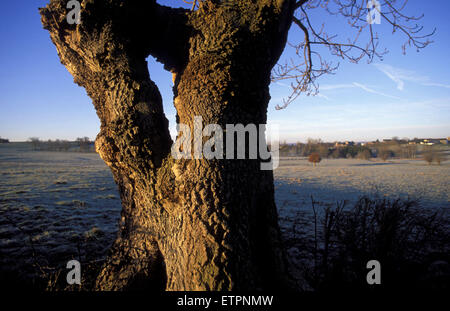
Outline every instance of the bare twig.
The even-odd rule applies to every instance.
[[[325,61],[323,50],[314,50],[313,47],[327,47],[330,54],[343,60],[347,60],[353,63],[357,63],[366,58],[369,63],[376,59],[382,60],[388,50],[379,48],[379,37],[374,28],[367,20],[367,14],[369,14],[369,0],[298,0],[295,5],[296,11],[293,22],[305,34],[302,42],[287,45],[295,50],[295,54],[300,58],[295,61],[291,59],[283,64],[277,64],[272,71],[272,82],[283,80],[291,80],[291,94],[283,100],[283,105],[277,105],[276,109],[285,108],[301,94],[310,95],[317,95],[318,91],[317,78],[325,74],[333,74],[340,64],[334,65],[329,61]],[[435,29],[430,33],[422,34],[423,28],[415,23],[424,16],[409,16],[403,12],[408,0],[401,1],[397,0],[385,0],[380,3],[382,9],[379,13],[381,18],[391,24],[393,33],[398,31],[407,37],[407,41],[401,46],[404,54],[407,46],[412,46],[419,50],[427,46],[432,42],[428,38],[435,33]],[[318,29],[313,25],[310,16],[313,10],[322,10],[333,16],[344,18],[350,29],[348,39],[343,41],[336,34],[328,34],[323,23]]]

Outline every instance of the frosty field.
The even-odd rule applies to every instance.
[[[64,263],[73,258],[84,261],[96,259],[104,255],[114,238],[121,208],[119,196],[110,171],[96,153],[73,153],[32,151],[29,145],[17,143],[0,145],[0,262],[2,270],[15,271],[32,274],[36,272],[36,262],[42,267],[60,265],[64,268]]]
[[[55,266],[63,269],[67,261],[74,258],[84,262],[102,259],[114,239],[120,215],[120,199],[110,171],[96,153],[32,151],[30,145],[22,143],[0,144],[0,261],[2,276],[18,270],[21,276],[33,275],[38,267]],[[345,159],[325,159],[315,168],[303,158],[282,158],[278,169],[274,171],[275,181],[275,194],[282,231],[286,234],[301,219],[300,226],[295,230],[310,230],[312,218],[311,195],[317,202],[317,207],[332,205],[337,201],[348,200],[350,205],[362,195],[395,198],[408,198],[418,199],[423,209],[443,209],[447,216],[450,209],[450,161],[431,166],[420,160],[405,160],[397,159],[385,162]]]
[[[417,200],[423,209],[443,209],[446,215],[450,212],[450,161],[445,162],[440,165],[429,165],[421,159],[413,160],[396,159],[385,162],[373,160],[339,159],[325,159],[315,168],[306,159],[296,158],[285,158],[280,160],[280,165],[274,173],[275,181],[275,196],[279,214],[281,227],[285,229],[289,227],[298,214],[310,225],[312,214],[311,195],[319,207],[329,206],[345,200],[350,207],[360,197],[364,195],[371,197],[394,199],[400,198]]]

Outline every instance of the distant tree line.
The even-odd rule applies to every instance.
[[[9,140],[7,139],[1,138],[0,136],[0,143],[9,143]]]
[[[395,138],[381,142],[377,141],[363,144],[351,142],[341,143],[332,143],[324,142],[320,139],[308,139],[306,143],[297,142],[292,144],[285,143],[280,143],[279,150],[281,156],[290,156],[309,157],[313,154],[316,159],[318,154],[320,159],[330,158],[334,159],[343,158],[354,158],[366,160],[373,158],[378,158],[385,161],[391,158],[416,159],[420,157],[429,163],[435,162],[438,164],[445,160],[444,145],[439,145],[429,146],[416,144],[415,142],[404,139],[401,140]]]
[[[31,143],[33,150],[38,151],[51,151],[66,152],[70,151],[87,152],[95,152],[94,142],[87,137],[77,138],[76,141],[60,140],[61,139],[43,141],[36,137],[32,137],[27,140]]]
[[[336,143],[330,143],[324,142],[319,139],[308,139],[307,143],[298,142],[294,144],[281,143],[279,147],[280,152],[280,156],[293,156],[308,157],[312,154],[318,154],[322,158],[349,158],[362,157],[369,158],[377,155],[370,148],[366,146],[350,144],[345,146],[336,146]]]

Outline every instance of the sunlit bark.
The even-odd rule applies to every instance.
[[[96,149],[112,171],[121,195],[123,209],[118,237],[97,280],[97,289],[116,290],[142,288],[178,290],[280,289],[287,286],[286,264],[280,238],[274,196],[272,171],[260,171],[260,160],[174,160],[170,153],[171,141],[159,91],[148,73],[146,57],[152,55],[174,74],[174,104],[177,110],[177,121],[186,124],[192,129],[194,116],[202,116],[204,124],[258,124],[266,123],[266,112],[269,99],[270,73],[285,46],[287,33],[291,23],[295,2],[279,0],[239,1],[239,5],[229,6],[217,1],[204,1],[196,11],[163,7],[152,1],[103,1],[82,1],[80,24],[69,25],[66,20],[66,1],[53,1],[41,11],[43,25],[48,30],[62,62],[73,76],[76,83],[85,88],[92,100],[101,121],[101,129],[96,140]]]

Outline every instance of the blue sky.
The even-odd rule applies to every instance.
[[[450,40],[449,1],[442,0],[429,2],[410,0],[408,4],[408,12],[426,15],[421,22],[429,32],[436,26],[437,32],[430,46],[418,53],[413,49],[408,49],[406,55],[402,55],[401,46],[405,38],[398,33],[392,35],[391,30],[385,22],[374,26],[380,37],[380,44],[389,50],[383,61],[375,60],[372,64],[362,61],[357,65],[342,61],[336,74],[323,77],[319,80],[320,92],[318,96],[302,96],[283,110],[276,110],[275,106],[282,103],[282,98],[289,95],[288,83],[272,83],[271,88],[272,99],[268,111],[269,123],[279,124],[280,138],[289,142],[304,141],[308,138],[321,138],[326,141],[345,140],[362,141],[394,137],[450,137]],[[73,83],[73,79],[59,60],[55,48],[51,42],[48,33],[42,28],[37,8],[44,6],[47,1],[23,0],[5,2],[0,13],[0,136],[16,141],[22,141],[34,136],[44,139],[74,139],[85,135],[94,139],[99,130],[99,122],[90,99],[82,88]],[[163,96],[165,110],[173,133],[175,126],[175,110],[172,103],[172,87],[171,74],[163,70],[162,65],[148,58],[151,78],[157,83]],[[313,22],[320,25],[325,17],[329,27],[333,28],[333,32],[346,34],[348,30],[344,20],[336,20],[325,15],[313,14]],[[300,34],[293,27],[289,40],[294,43]],[[161,1],[161,3],[182,4],[181,0]],[[290,57],[294,51],[286,50],[282,58]],[[339,60],[325,54],[326,59],[335,61]]]

